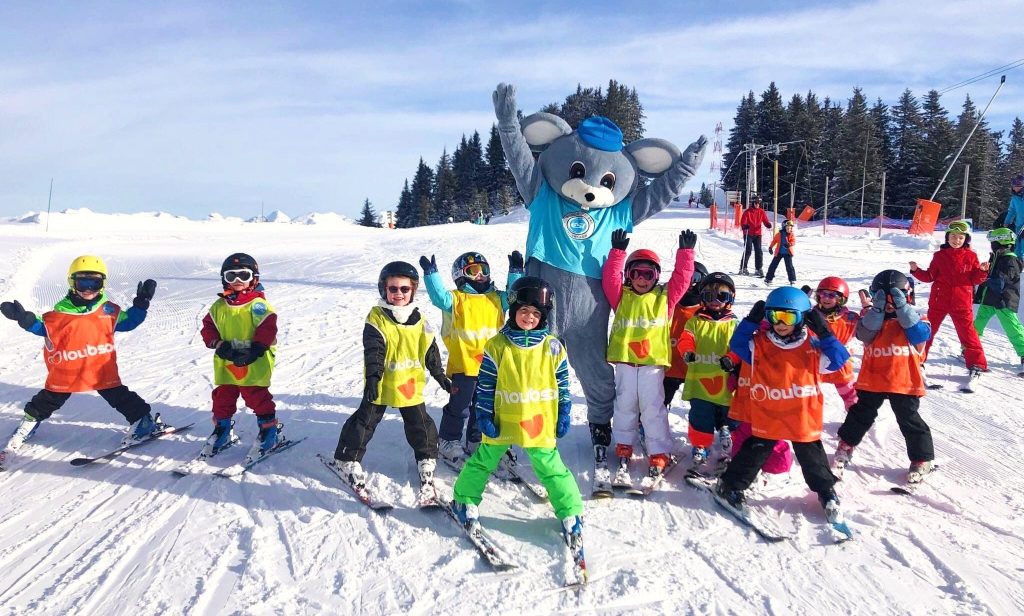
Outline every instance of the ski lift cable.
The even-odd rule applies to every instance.
[[[993,76],[1000,73],[1000,71],[1008,71],[1024,66],[1024,57],[1001,67],[996,68],[976,76],[969,78],[938,91],[940,95]]]

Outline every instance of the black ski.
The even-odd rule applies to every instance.
[[[496,571],[505,572],[517,569],[518,565],[505,550],[484,531],[478,521],[474,522],[469,525],[463,525],[452,507],[454,500],[440,499],[441,507],[447,515],[466,535],[484,560]]]
[[[243,462],[232,465],[219,470],[213,473],[216,476],[233,478],[241,476],[260,463],[272,456],[287,450],[305,440],[305,437],[295,440],[286,440],[280,442],[272,448],[256,458],[247,462]]]
[[[184,426],[177,427],[166,425],[162,429],[152,433],[145,439],[121,446],[106,453],[95,457],[81,457],[72,459],[69,463],[73,466],[79,467],[102,461],[105,462],[110,460],[129,450],[153,441],[170,434],[183,432],[188,430],[193,427],[196,423],[191,423]]]
[[[371,509],[381,513],[385,513],[393,509],[395,505],[377,498],[365,485],[359,486],[354,486],[347,481],[340,473],[334,464],[334,460],[326,457],[318,453],[317,456],[321,461],[340,481],[342,485],[362,503]]]
[[[779,542],[787,540],[790,536],[775,525],[759,516],[748,505],[741,509],[735,508],[716,494],[714,488],[714,481],[691,475],[687,475],[685,481],[692,486],[702,489],[709,493],[716,505],[728,513],[736,520],[750,528],[758,535],[769,542]]]

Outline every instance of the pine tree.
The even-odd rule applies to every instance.
[[[596,88],[584,88],[578,83],[576,92],[567,97],[561,108],[560,117],[568,123],[575,130],[583,120],[594,115],[601,115],[604,107],[604,98],[600,87]]]
[[[1024,173],[1024,124],[1019,117],[1016,117],[1010,129],[1008,137],[1009,140],[1000,173],[1005,182],[1015,176]]]
[[[395,213],[395,227],[401,228],[413,226],[413,222],[416,218],[415,204],[416,202],[413,197],[409,185],[408,179],[406,179],[401,194]]]
[[[820,193],[823,184],[813,182],[814,163],[822,145],[821,138],[824,121],[824,113],[816,95],[809,90],[805,98],[795,95],[787,108],[792,134],[789,140],[803,142],[794,145],[783,159],[787,172],[783,177],[787,177],[795,192],[794,205],[814,202],[814,196]]]
[[[728,139],[723,157],[721,182],[723,186],[730,190],[741,190],[745,187],[747,174],[745,163],[744,145],[751,141],[754,136],[756,117],[756,102],[752,89],[746,97],[742,99],[738,107],[733,126],[730,130]]]
[[[931,89],[926,96],[922,105],[922,117],[924,130],[925,148],[922,169],[926,190],[920,197],[929,198],[945,172],[949,162],[949,157],[955,153],[957,147],[953,130],[953,125],[949,118],[947,110],[941,105],[940,96],[937,91]],[[945,183],[936,195],[935,199],[943,204],[955,201],[959,197]]]
[[[854,87],[853,95],[849,100],[841,123],[840,134],[839,163],[837,173],[837,198],[849,194],[835,204],[835,215],[840,216],[858,216],[861,200],[860,189],[864,183],[874,185],[880,183],[881,173],[879,150],[875,135],[875,126],[869,113],[865,97],[862,90]]]
[[[382,226],[368,198],[364,200],[364,204],[358,224],[367,227],[380,227]]]
[[[960,157],[953,167],[947,180],[951,189],[959,198],[943,204],[942,216],[960,216],[962,209],[963,182],[965,165],[970,165],[967,187],[966,216],[974,221],[975,225],[987,224],[996,218],[997,212],[1002,210],[1003,203],[999,200],[997,192],[1004,184],[997,182],[999,161],[998,136],[992,134],[984,120],[978,125],[979,112],[968,94],[965,99],[962,109],[955,126],[955,143],[967,143]],[[968,142],[967,139],[977,123],[978,127]]]
[[[498,190],[497,199],[497,211],[506,217],[514,207],[521,202],[518,193],[512,188],[508,186],[503,186]]]
[[[456,177],[452,168],[451,159],[444,150],[435,170],[432,208],[429,224],[440,224],[447,223],[449,218],[454,218],[455,195],[457,190]]]
[[[396,227],[405,228],[429,224],[424,218],[423,200],[429,205],[425,212],[430,212],[429,206],[433,197],[433,172],[424,162],[421,157],[410,191],[410,203],[414,207],[410,208],[406,217],[399,215],[396,221]]]
[[[504,187],[516,190],[514,179],[507,166],[505,157],[496,125],[492,124],[490,135],[484,156],[481,186],[486,191],[492,210],[499,208],[498,199],[499,191]]]
[[[901,217],[908,214],[916,204],[916,198],[927,198],[934,186],[928,186],[924,172],[926,149],[924,123],[919,103],[910,90],[905,89],[896,105],[890,108],[889,140],[891,144],[893,161],[886,181],[886,204],[898,207],[893,213]]]

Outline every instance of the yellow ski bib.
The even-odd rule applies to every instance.
[[[519,347],[502,334],[493,338],[486,346],[487,353],[495,362],[498,372],[494,402],[495,422],[499,429],[499,436],[493,439],[486,436],[482,436],[482,442],[491,444],[551,448],[555,447],[556,441],[555,431],[558,411],[558,388],[556,371],[565,357],[564,347],[556,337],[549,335],[540,343],[528,348]]]
[[[250,346],[256,329],[275,309],[263,298],[258,297],[242,305],[231,305],[221,297],[210,307],[210,315],[222,339],[237,349],[245,349]],[[215,354],[213,358],[214,366],[214,385],[261,386],[265,387],[270,385],[276,351],[276,342],[255,362],[247,366],[237,366],[231,362],[225,360]]]
[[[423,403],[423,393],[426,381],[425,358],[434,337],[433,333],[425,327],[426,320],[421,317],[419,321],[412,325],[398,324],[386,315],[381,307],[375,305],[369,313],[365,321],[379,332],[385,340],[385,368],[374,403],[395,408],[403,408]]]
[[[444,312],[441,332],[441,336],[448,351],[448,360],[445,372],[449,377],[457,373],[472,377],[478,376],[484,348],[488,340],[497,335],[503,324],[504,316],[500,297],[497,292],[492,291],[484,294],[475,294],[457,290],[452,292],[452,313]]]
[[[719,365],[720,358],[728,352],[730,340],[738,322],[736,319],[722,320],[717,321],[698,317],[693,317],[686,323],[685,330],[693,333],[695,340],[695,361],[688,364],[683,394],[683,400],[699,399],[725,406],[729,405],[732,395],[727,386],[727,374]]]
[[[607,354],[607,361],[642,365],[659,365],[667,367],[671,365],[670,342],[670,328],[667,291],[666,285],[659,285],[647,293],[640,295],[624,287],[620,302],[614,316]]]

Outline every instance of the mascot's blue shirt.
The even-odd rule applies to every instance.
[[[611,234],[620,227],[630,233],[633,229],[631,195],[612,207],[585,210],[576,203],[561,196],[545,181],[541,181],[537,195],[529,206],[530,219],[526,248],[528,258],[532,257],[560,269],[592,278],[601,279],[601,271],[611,249]]]

